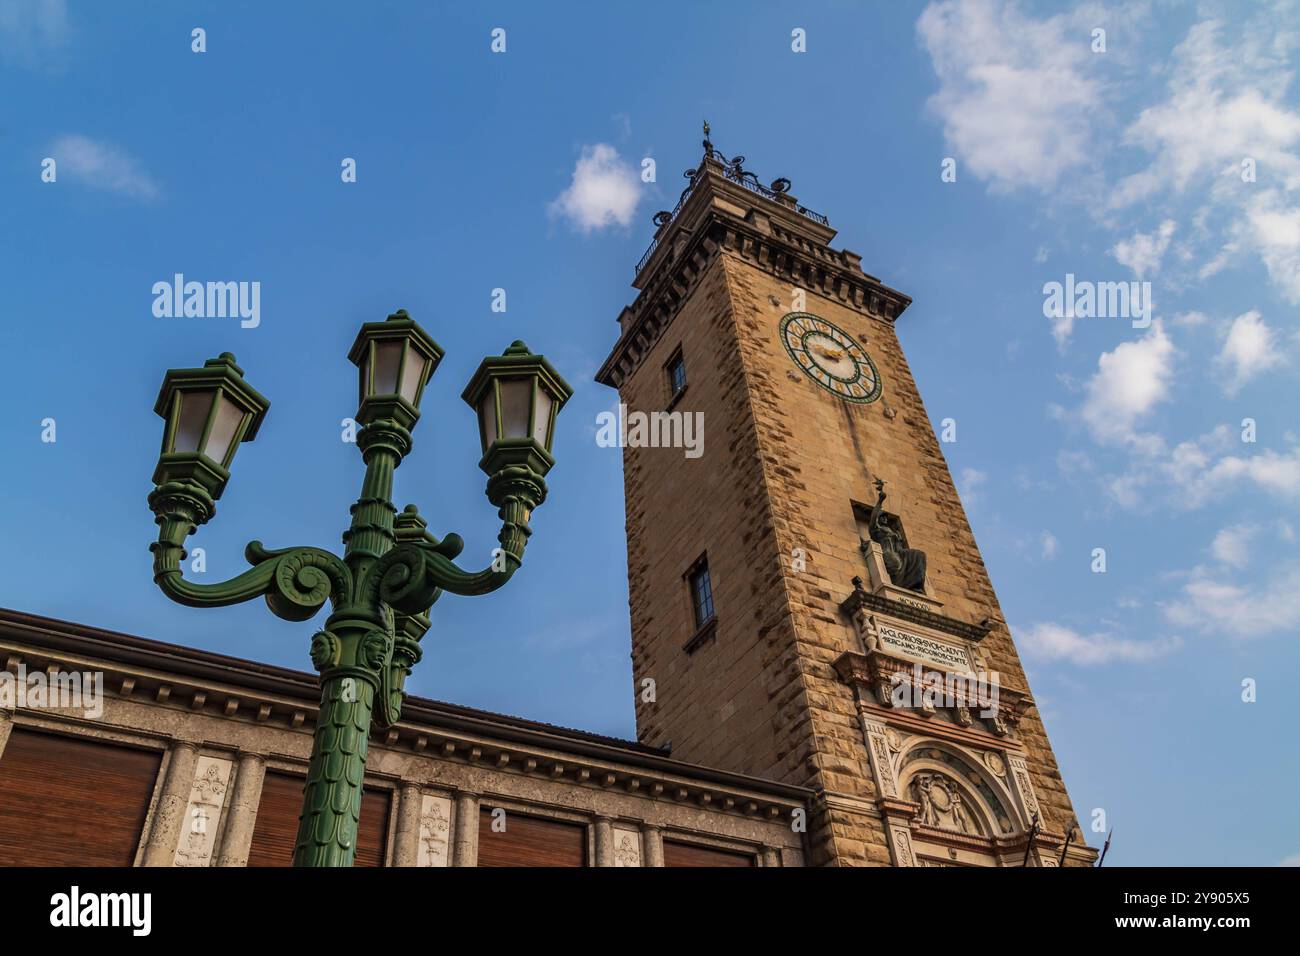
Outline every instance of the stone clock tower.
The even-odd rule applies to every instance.
[[[636,269],[637,299],[619,315],[620,337],[596,379],[618,389],[622,410],[631,619],[639,737],[648,744],[671,744],[674,758],[819,789],[807,830],[812,863],[836,865],[1080,866],[1091,861],[1006,624],[894,328],[911,299],[862,271],[858,254],[831,247],[835,229],[792,197],[788,179],[763,186],[739,157],[728,159],[712,146],[706,125],[703,157],[674,211],[657,213],[655,241]]]

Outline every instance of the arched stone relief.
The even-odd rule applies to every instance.
[[[966,753],[951,744],[934,740],[919,739],[909,742],[899,758],[898,771],[899,788],[904,798],[916,802],[920,808],[915,822],[974,836],[992,837],[1005,836],[1025,828],[1014,808],[1016,804],[1002,782],[992,775],[976,754]]]
[[[975,836],[990,836],[986,815],[975,809],[976,802],[967,789],[945,774],[936,772],[917,772],[909,781],[908,791],[910,798],[920,806],[919,820],[921,824]]]

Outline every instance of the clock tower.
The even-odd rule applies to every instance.
[[[784,178],[764,186],[739,157],[728,159],[712,145],[706,124],[703,156],[674,210],[656,213],[654,242],[635,269],[636,300],[619,316],[620,336],[596,378],[619,391],[623,431],[632,647],[639,738],[686,761],[816,788],[819,794],[804,826],[812,863],[830,865],[1086,866],[1091,860],[1013,643],[894,327],[911,299],[863,271],[858,254],[831,247],[836,234],[825,217],[799,204]]]

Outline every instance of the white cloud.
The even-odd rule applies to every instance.
[[[1243,584],[1229,581],[1220,569],[1194,568],[1179,598],[1165,607],[1166,618],[1177,625],[1240,639],[1262,637],[1277,633],[1290,633],[1300,626],[1300,565],[1294,564],[1278,569],[1262,582]]]
[[[1183,645],[1179,637],[1164,637],[1146,641],[1138,641],[1116,637],[1107,633],[1082,634],[1070,628],[1052,622],[1044,622],[1016,630],[1016,643],[1030,655],[1051,660],[1063,660],[1086,666],[1121,661],[1138,663],[1152,660],[1170,654]]]
[[[1174,243],[1172,218],[1131,226],[1111,244],[1110,253],[1142,277],[1168,271],[1167,289],[1211,278],[1245,255],[1256,255],[1285,299],[1300,305],[1300,112],[1290,88],[1294,77],[1293,55],[1300,46],[1300,30],[1281,27],[1298,21],[1295,0],[1275,0],[1220,19],[1202,14],[1171,52],[1145,21],[1155,8],[1148,3],[1109,7],[1089,2],[1038,20],[1014,0],[937,0],[923,10],[916,27],[939,84],[928,105],[941,119],[947,144],[965,168],[996,190],[1037,189],[1053,199],[1085,203],[1105,228],[1116,228],[1116,212],[1147,209],[1156,199],[1194,198],[1191,233]],[[1142,79],[1163,75],[1166,84],[1137,113],[1111,120],[1130,88],[1143,95]],[[1090,52],[1088,37],[1098,23],[1127,38],[1100,57]],[[1053,329],[1060,346],[1070,334],[1070,319],[1057,319]],[[1137,154],[1137,166],[1102,169]],[[1103,187],[1110,195],[1100,209],[1091,202]],[[1125,123],[1119,136],[1108,135],[1111,122]],[[1107,147],[1113,140],[1129,148],[1121,154]]]
[[[1132,269],[1139,280],[1157,272],[1177,226],[1175,220],[1167,219],[1152,233],[1137,233],[1128,239],[1119,241],[1111,250],[1112,255],[1122,264]]]
[[[1292,445],[1282,451],[1268,448],[1246,455],[1234,451],[1245,447],[1239,440],[1237,431],[1224,424],[1197,438],[1184,441],[1167,450],[1159,439],[1133,446],[1141,452],[1126,473],[1106,477],[1102,483],[1116,502],[1126,508],[1136,508],[1150,500],[1162,500],[1181,510],[1191,510],[1222,499],[1229,491],[1240,493],[1247,484],[1286,500],[1300,499],[1300,445]]]
[[[1081,409],[1082,418],[1098,441],[1119,444],[1139,444],[1149,448],[1160,441],[1155,436],[1143,435],[1136,431],[1137,422],[1156,405],[1168,397],[1173,371],[1174,346],[1157,319],[1141,339],[1125,342],[1099,357],[1098,370],[1085,386],[1086,396]]]
[[[1275,332],[1262,320],[1259,312],[1253,310],[1239,316],[1232,321],[1216,361],[1228,376],[1224,388],[1228,395],[1234,395],[1251,379],[1260,373],[1284,363]]]
[[[959,491],[959,495],[963,502],[968,506],[976,499],[978,489],[984,484],[987,477],[985,473],[970,467],[965,467],[960,472],[956,482]]]
[[[56,140],[51,149],[51,156],[57,160],[57,170],[60,177],[68,176],[91,187],[120,193],[139,198],[154,198],[158,193],[158,187],[148,174],[141,169],[135,159],[111,145],[95,141],[80,135],[65,135]]]
[[[1300,449],[1292,449],[1288,454],[1280,454],[1270,448],[1250,457],[1226,456],[1214,462],[1209,471],[1197,478],[1195,485],[1199,490],[1195,500],[1202,502],[1222,493],[1223,489],[1232,487],[1235,482],[1249,481],[1270,492],[1289,497],[1300,495]]]
[[[968,171],[1002,191],[1028,186],[1047,190],[1057,185],[1065,174],[1090,164],[1095,151],[1091,123],[1101,100],[1100,85],[1086,65],[1090,47],[1063,15],[1040,20],[1024,15],[1016,4],[985,0],[947,0],[929,5],[918,19],[917,30],[939,80],[939,90],[929,99],[929,107],[940,117],[947,142]]]
[[[65,0],[0,0],[0,60],[20,67],[33,68],[44,65],[53,53],[65,44],[69,33]]]
[[[1180,192],[1208,177],[1218,179],[1221,186],[1240,184],[1241,160],[1250,158],[1271,171],[1270,177],[1287,183],[1287,188],[1300,187],[1300,157],[1289,151],[1300,142],[1300,115],[1289,110],[1282,102],[1289,77],[1285,70],[1287,45],[1247,27],[1236,44],[1224,42],[1224,23],[1210,18],[1194,25],[1173,53],[1167,100],[1142,111],[1124,133],[1125,143],[1144,147],[1155,155],[1149,167],[1123,180],[1112,201],[1116,205],[1127,205],[1167,189]]]
[[[1248,202],[1244,216],[1234,227],[1237,244],[1253,249],[1263,262],[1272,281],[1289,302],[1300,304],[1300,202],[1290,206],[1280,190],[1265,190]]]
[[[1248,525],[1237,525],[1221,529],[1216,535],[1211,545],[1211,553],[1219,562],[1232,568],[1242,568],[1248,564],[1251,553],[1251,544],[1257,532],[1258,528]]]
[[[1196,271],[1201,280],[1214,276],[1241,252],[1253,252],[1263,261],[1274,284],[1289,301],[1300,304],[1300,202],[1293,198],[1300,187],[1300,113],[1287,98],[1292,79],[1291,54],[1300,42],[1300,32],[1278,29],[1278,21],[1296,17],[1292,2],[1272,7],[1261,5],[1257,14],[1233,25],[1211,18],[1196,23],[1173,52],[1166,99],[1142,111],[1124,132],[1124,143],[1146,149],[1152,158],[1147,166],[1123,179],[1112,195],[1111,207],[1122,208],[1166,192],[1180,195],[1195,190],[1207,204],[1197,216],[1202,240],[1210,238],[1206,220],[1211,209],[1221,212],[1228,226],[1212,257]],[[1242,179],[1248,166],[1255,179]]]
[[[643,195],[639,177],[631,165],[622,160],[614,147],[603,142],[583,148],[574,170],[571,185],[551,203],[549,208],[552,215],[563,216],[585,233],[615,225],[628,226]]]
[[[1041,539],[1041,553],[1043,558],[1047,560],[1053,559],[1059,551],[1059,543],[1056,537],[1049,531],[1043,531]]]

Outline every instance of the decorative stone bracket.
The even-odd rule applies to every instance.
[[[942,709],[949,714],[954,724],[974,730],[986,730],[999,737],[1005,737],[1014,733],[1024,715],[1034,703],[1027,693],[997,685],[998,700],[995,708],[986,708],[987,702],[967,693],[959,681],[949,681],[944,696],[936,703],[934,689],[953,674],[876,648],[865,654],[846,652],[832,663],[840,678],[854,689],[862,700],[873,701],[882,707],[896,709],[896,700],[903,699],[901,706],[920,716],[934,718]],[[917,667],[922,675],[918,685]]]

